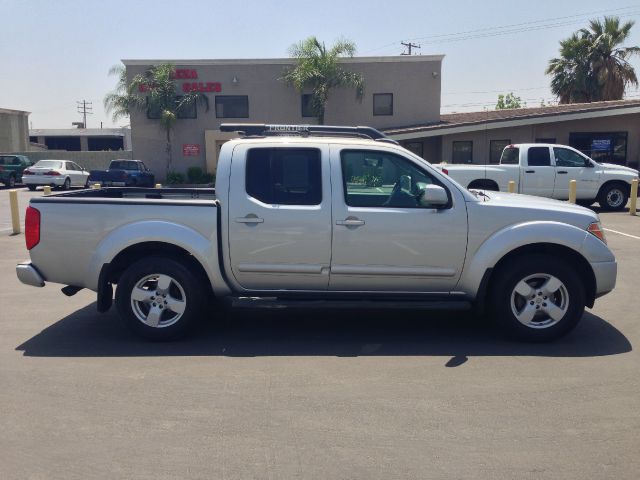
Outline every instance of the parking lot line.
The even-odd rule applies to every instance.
[[[637,236],[629,234],[615,230],[604,228],[605,231],[613,233],[618,234],[635,239],[640,240],[640,236]]]

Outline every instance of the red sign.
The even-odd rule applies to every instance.
[[[221,84],[218,82],[186,82],[182,84],[182,90],[186,93],[194,91],[201,92],[221,92]]]
[[[183,144],[183,156],[198,156],[200,153],[200,144]]]
[[[198,77],[197,71],[194,69],[176,69],[174,75],[171,77],[178,79],[197,79]]]

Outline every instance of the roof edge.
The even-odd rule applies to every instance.
[[[256,64],[260,65],[277,64],[287,65],[295,63],[295,58],[265,58],[253,59],[250,58],[246,59],[120,59],[125,66],[142,66],[155,65],[165,63],[171,63],[177,65],[246,65]],[[342,63],[389,63],[400,62],[404,63],[417,62],[442,61],[445,55],[427,55],[403,56],[399,55],[397,56],[348,57],[342,57],[338,60]]]

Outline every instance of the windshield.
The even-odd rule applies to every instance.
[[[61,169],[62,167],[62,163],[61,161],[51,160],[39,160],[35,165],[35,167],[51,168],[56,169]]]

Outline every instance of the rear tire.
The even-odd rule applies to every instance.
[[[10,175],[8,181],[7,186],[10,188],[14,188],[16,184],[16,179],[14,175]]]
[[[151,340],[164,341],[181,338],[189,332],[197,322],[206,298],[198,278],[192,274],[189,268],[178,260],[168,257],[153,256],[142,259],[134,263],[125,270],[118,282],[116,294],[116,304],[120,317],[128,328],[138,335]]]
[[[499,191],[499,187],[495,182],[488,180],[474,180],[469,184],[468,189],[474,189],[492,191]]]
[[[585,306],[585,289],[580,277],[570,265],[561,259],[547,254],[531,254],[510,261],[495,272],[490,297],[492,318],[511,337],[522,341],[537,342],[554,340],[566,334],[575,327],[582,317]]]
[[[627,203],[629,196],[629,190],[625,184],[619,183],[612,183],[605,185],[599,193],[598,198],[598,202],[603,210],[612,211],[616,211],[623,210]]]

